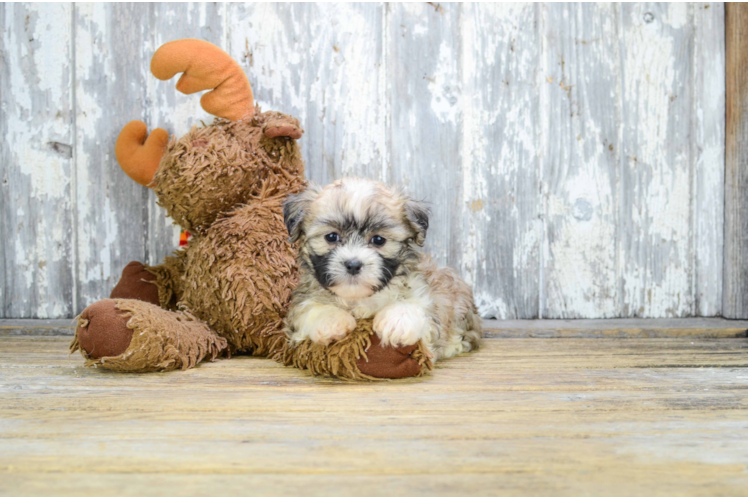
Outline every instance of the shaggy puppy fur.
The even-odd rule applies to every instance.
[[[326,345],[342,338],[355,329],[358,319],[373,318],[373,329],[384,345],[405,346],[422,340],[436,361],[478,348],[482,330],[470,287],[451,269],[438,267],[417,248],[424,244],[428,226],[428,209],[402,192],[370,180],[351,178],[340,180],[324,188],[313,186],[300,194],[289,196],[284,205],[284,219],[292,241],[299,243],[300,282],[293,294],[286,321],[286,333],[294,343],[308,340]]]

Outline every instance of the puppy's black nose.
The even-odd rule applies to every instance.
[[[358,261],[360,260],[353,259],[352,260],[346,261],[345,264],[347,270],[349,274],[354,275],[358,274],[363,266],[362,262]]]

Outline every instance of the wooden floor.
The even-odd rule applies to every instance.
[[[498,326],[488,327],[493,337],[480,352],[441,363],[429,379],[354,385],[313,377],[267,360],[242,357],[205,364],[191,371],[128,376],[83,367],[80,355],[68,356],[65,329],[43,325],[27,331],[0,325],[0,495],[661,495],[748,495],[748,344],[744,328],[719,328],[667,338],[625,338],[622,328],[597,328],[595,338],[568,334],[569,328],[533,326],[547,338],[535,338],[519,330],[512,336]]]

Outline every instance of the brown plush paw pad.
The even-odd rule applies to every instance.
[[[366,352],[368,360],[362,357],[357,360],[357,365],[359,369],[363,374],[378,378],[389,378],[391,379],[413,377],[419,374],[422,368],[418,361],[411,356],[417,347],[417,344],[396,348],[391,346],[383,347],[377,335],[371,335],[370,339],[371,345]]]
[[[116,301],[109,299],[104,299],[87,307],[80,315],[76,333],[80,348],[93,358],[117,356],[125,352],[130,345],[133,332],[127,326],[128,319],[122,311],[116,309]]]
[[[145,266],[141,263],[136,261],[132,261],[123,269],[121,278],[110,294],[110,298],[115,299],[136,299],[156,305],[160,305],[158,286],[154,283],[156,276],[145,269]]]

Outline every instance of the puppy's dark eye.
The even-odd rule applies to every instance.
[[[373,246],[379,247],[383,246],[386,242],[387,241],[385,238],[378,235],[374,235],[370,240],[370,244],[375,245]]]
[[[324,236],[325,240],[330,243],[335,243],[339,241],[339,237],[338,233],[330,233]]]

